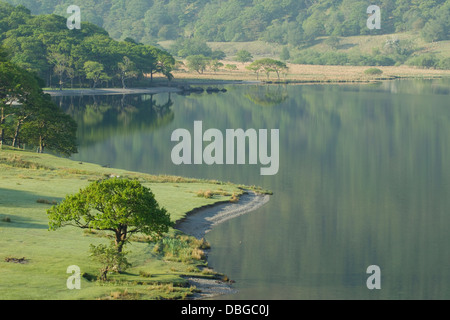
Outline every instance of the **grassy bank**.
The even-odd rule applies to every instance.
[[[186,276],[215,277],[215,273],[208,269],[202,252],[209,244],[181,234],[175,230],[171,230],[167,238],[157,243],[149,244],[144,237],[136,237],[127,245],[126,250],[130,252],[128,258],[133,266],[124,273],[111,275],[108,283],[99,283],[95,279],[99,265],[90,258],[88,252],[90,244],[108,243],[107,235],[97,232],[86,232],[74,227],[65,227],[55,231],[48,231],[48,222],[46,210],[69,194],[75,193],[93,181],[112,176],[117,176],[137,179],[152,190],[158,202],[170,212],[172,221],[180,220],[190,211],[196,208],[222,201],[232,200],[243,192],[240,187],[232,184],[167,176],[157,176],[107,168],[92,164],[78,162],[45,154],[38,154],[7,148],[0,152],[0,299],[184,299],[197,290],[187,285]],[[81,290],[68,290],[66,286],[67,278],[71,275],[66,273],[67,267],[75,264],[80,267],[82,274]]]

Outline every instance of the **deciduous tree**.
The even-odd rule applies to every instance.
[[[64,226],[70,225],[85,229],[103,230],[112,232],[115,246],[117,252],[122,252],[123,246],[128,242],[131,235],[139,233],[154,236],[159,236],[168,231],[172,223],[166,209],[160,207],[151,190],[135,180],[114,178],[106,180],[94,182],[76,194],[67,196],[60,204],[48,210],[49,228],[55,230]]]
[[[101,63],[94,61],[86,61],[84,65],[84,71],[86,75],[86,78],[92,80],[93,82],[93,88],[95,89],[99,81],[103,80],[107,80],[108,78],[107,74],[104,71],[104,67]]]

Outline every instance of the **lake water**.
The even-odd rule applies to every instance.
[[[288,86],[264,85],[225,85],[228,92],[185,96],[174,94],[55,98],[79,123],[80,152],[73,159],[142,172],[214,179],[261,186],[274,192],[270,202],[259,210],[226,222],[207,234],[213,249],[208,257],[210,266],[234,279],[239,293],[220,299],[450,299],[450,84],[448,80],[394,81],[368,85],[292,85]],[[280,129],[280,162],[278,175],[260,176],[260,165],[174,165],[171,160],[171,134],[175,129],[185,128],[192,132],[195,120],[203,120],[203,128],[232,129]],[[369,290],[365,284],[369,276],[366,272],[369,265],[378,265],[381,271],[381,290]]]

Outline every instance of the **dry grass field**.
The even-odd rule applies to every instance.
[[[445,70],[423,69],[405,66],[375,67],[383,71],[383,75],[376,75],[372,76],[364,74],[364,71],[372,67],[364,66],[332,66],[308,65],[288,64],[289,69],[287,74],[280,76],[280,80],[284,81],[313,82],[370,81],[383,79],[404,78],[427,78],[450,77],[450,70]],[[223,80],[257,81],[257,75],[251,72],[245,68],[248,64],[230,61],[221,61],[224,65],[229,64],[233,64],[237,66],[237,70],[226,70],[222,68],[215,73],[211,71],[206,71],[202,74],[195,72],[190,72],[184,69],[173,72],[175,79]],[[278,79],[275,73],[271,73],[269,81],[277,81]],[[264,81],[268,80],[265,74],[259,74],[259,80]]]

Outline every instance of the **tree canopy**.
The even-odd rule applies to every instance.
[[[259,73],[262,72],[266,74],[267,78],[269,78],[271,72],[275,72],[279,81],[280,77],[280,72],[285,72],[289,69],[285,63],[281,61],[272,59],[270,58],[264,58],[255,61],[246,68],[256,73],[259,78]]]
[[[77,126],[74,120],[53,103],[49,95],[43,93],[41,86],[41,80],[37,78],[34,74],[22,68],[3,57],[0,63],[0,148],[5,144],[9,144],[14,147],[19,147],[26,144],[29,147],[36,147],[38,152],[44,152],[45,148],[55,151],[64,155],[70,155],[77,152],[77,141],[76,136]],[[5,51],[0,46],[0,53]]]
[[[135,180],[113,178],[94,182],[76,194],[67,196],[60,204],[48,210],[49,228],[55,230],[64,226],[70,225],[85,229],[89,229],[109,231],[113,233],[115,247],[118,252],[122,251],[123,247],[132,234],[141,233],[147,235],[159,236],[166,232],[171,225],[170,216],[164,208],[160,208],[151,190]]]
[[[82,189],[76,194],[67,196],[62,202],[47,211],[50,230],[55,230],[61,227],[69,225],[81,228],[112,232],[114,240],[109,247],[102,243],[96,246],[91,244],[90,249],[91,255],[101,263],[100,274],[100,280],[106,280],[108,271],[120,272],[124,270],[130,265],[127,260],[124,246],[133,234],[138,234],[150,235],[155,239],[168,231],[169,227],[173,225],[166,210],[160,207],[151,190],[136,180],[115,178],[94,182]]]
[[[142,80],[147,74],[159,73],[168,78],[172,78],[171,72],[175,63],[170,54],[154,46],[138,43],[130,38],[119,41],[112,39],[105,30],[98,26],[86,21],[96,21],[85,19],[90,16],[84,9],[81,29],[68,30],[64,13],[62,17],[54,14],[32,15],[28,9],[21,5],[16,7],[0,1],[0,42],[8,53],[12,62],[44,79],[48,88],[57,85],[61,89],[69,84],[73,87],[74,81],[78,86],[96,85],[100,81],[109,82],[110,85],[123,84],[123,73],[119,73],[126,56],[133,65],[136,77]],[[95,69],[103,68],[100,79],[91,67],[85,68],[86,62],[92,66],[92,62],[96,62]],[[129,80],[135,77],[125,77]],[[51,5],[47,2],[49,9]],[[35,5],[30,7],[36,9]]]
[[[446,40],[450,39],[449,17],[450,3],[445,0],[383,0],[376,3],[382,10],[382,29],[369,31],[366,27],[366,9],[372,3],[365,0],[255,0],[251,1],[231,0],[167,0],[163,1],[129,0],[78,0],[77,4],[81,9],[83,21],[89,21],[106,29],[113,38],[122,40],[130,37],[139,43],[154,44],[160,40],[175,40],[179,38],[197,38],[209,41],[247,41],[262,40],[283,44],[298,45],[305,41],[310,41],[321,36],[349,36],[370,34],[388,34],[396,32],[413,31],[419,32],[423,29],[423,36],[430,41]],[[65,17],[67,7],[72,4],[72,0],[43,0],[31,2],[27,0],[7,0],[10,4],[27,6],[33,13],[46,14],[55,13]],[[8,20],[17,26],[23,18],[23,13],[16,13]]]

